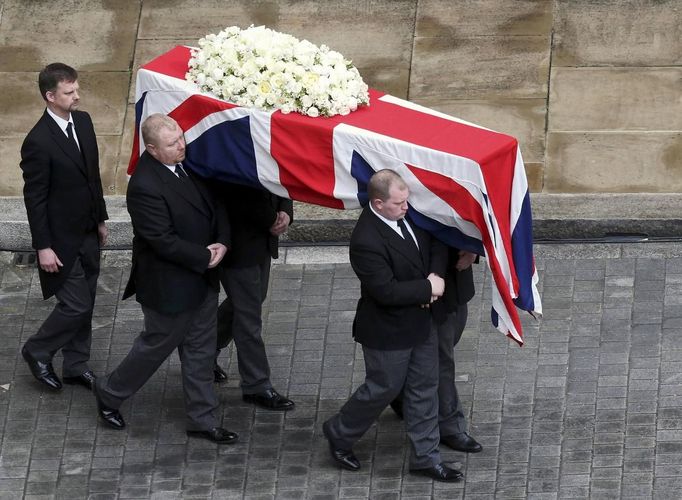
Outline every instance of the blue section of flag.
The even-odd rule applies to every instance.
[[[367,186],[371,177],[375,172],[366,160],[356,151],[354,151],[352,156],[350,173],[357,182],[358,186],[358,191],[357,195],[360,205],[364,207],[368,202]]]
[[[529,193],[527,191],[521,206],[521,212],[518,219],[518,222],[511,235],[512,247],[512,256],[516,271],[519,286],[518,293],[518,297],[514,299],[515,305],[523,310],[532,311],[535,309],[532,281],[535,267],[534,265],[532,248],[533,240],[531,218],[531,206]]]
[[[135,105],[135,132],[139,131],[141,122],[142,112],[143,114],[144,105],[147,94],[146,90],[142,94],[140,98]]]
[[[458,229],[441,223],[422,214],[410,206],[408,210],[411,219],[416,225],[430,233],[448,246],[467,251],[483,256],[485,254],[482,242],[475,238],[466,235]]]
[[[263,188],[258,178],[254,145],[250,131],[249,116],[237,119],[223,122],[207,130],[197,138],[187,145],[185,164],[202,177],[247,185],[252,187]]]

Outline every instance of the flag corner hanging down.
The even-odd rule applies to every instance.
[[[449,245],[484,256],[493,278],[491,320],[497,329],[522,346],[523,334],[518,308],[538,317],[542,312],[533,249],[531,204],[523,159],[516,139],[410,102],[370,89],[370,105],[344,116],[313,118],[297,114],[240,107],[199,91],[194,84],[185,80],[190,54],[190,47],[178,46],[139,68],[136,81],[136,113],[134,142],[128,170],[131,176],[144,146],[139,133],[140,123],[150,114],[163,113],[173,117],[184,131],[187,144],[185,165],[203,177],[258,187],[298,201],[340,209],[358,208],[367,202],[366,185],[373,172],[386,168],[393,169],[404,178],[410,189],[410,213],[415,223]]]

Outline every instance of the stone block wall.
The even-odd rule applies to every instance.
[[[319,44],[325,43],[353,60],[370,86],[519,138],[532,191],[552,193],[682,192],[682,3],[678,0],[115,0],[0,0],[0,196],[21,195],[22,180],[18,166],[21,141],[45,107],[36,86],[37,72],[48,62],[62,61],[79,69],[83,108],[91,113],[99,138],[103,182],[107,195],[125,193],[127,161],[131,150],[135,74],[140,65],[178,44],[194,45],[200,37],[228,26],[264,25]]]

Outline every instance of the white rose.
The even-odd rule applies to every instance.
[[[321,77],[317,74],[312,72],[306,72],[303,76],[301,81],[302,85],[308,88],[310,88],[314,86],[320,78]]]
[[[254,98],[259,95],[259,90],[257,85],[253,83],[251,83],[247,85],[246,89],[246,93],[250,98]]]
[[[274,88],[278,89],[282,89],[285,85],[285,80],[283,74],[279,73],[275,73],[275,74],[270,75],[269,80],[270,85]]]
[[[269,108],[277,104],[279,104],[279,98],[275,93],[271,93],[264,96],[265,97],[265,101]]]
[[[259,96],[254,100],[253,105],[256,107],[261,108],[265,108],[265,99],[263,96]]]
[[[306,95],[305,95],[301,97],[301,104],[303,108],[308,108],[312,106],[313,102],[312,98],[310,96]]]
[[[314,107],[309,107],[306,112],[307,115],[311,117],[318,117],[320,114],[319,110],[317,108],[313,106]]]
[[[206,64],[206,57],[205,52],[201,51],[196,55],[195,59],[197,66],[201,66]]]

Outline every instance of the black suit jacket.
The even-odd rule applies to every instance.
[[[91,118],[86,112],[73,111],[72,116],[81,151],[69,142],[67,137],[50,115],[46,111],[24,140],[21,150],[21,167],[24,180],[24,197],[34,249],[52,248],[64,266],[56,273],[48,273],[38,270],[44,299],[54,295],[69,274],[87,232],[96,229],[97,224],[108,219],[101,183],[97,142]]]
[[[448,256],[446,273],[444,277],[445,283],[445,292],[442,298],[433,304],[433,311],[434,317],[439,323],[445,320],[448,313],[454,312],[459,305],[465,304],[471,300],[475,294],[472,268],[470,267],[462,271],[456,270],[456,265],[459,259],[459,249],[452,247],[448,247]]]
[[[350,262],[361,283],[361,296],[358,302],[353,328],[354,339],[366,347],[382,350],[406,349],[417,345],[428,337],[431,326],[431,310],[420,306],[431,301],[431,286],[427,278],[431,271],[443,276],[446,264],[446,247],[414,224],[410,223],[419,244],[419,253],[412,243],[405,240],[376,216],[367,206],[361,214],[351,236],[350,245]]]
[[[134,231],[132,266],[130,277],[123,296],[124,300],[135,293],[137,301],[143,305],[164,314],[173,315],[199,306],[205,299],[209,288],[218,289],[217,268],[207,269],[210,258],[209,244],[218,242],[230,247],[229,226],[223,209],[219,208],[210,192],[196,176],[189,171],[190,178],[182,180],[145,151],[141,157],[129,182],[126,199]]]
[[[271,235],[269,230],[275,221],[279,210],[287,213],[293,224],[293,204],[292,200],[280,197],[264,190],[231,183],[212,181],[211,185],[216,195],[225,205],[229,219],[232,237],[232,248],[224,260],[225,267],[241,268],[258,265],[264,262],[269,258],[278,258],[279,237]]]

